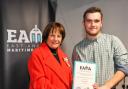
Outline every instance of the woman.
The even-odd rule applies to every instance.
[[[64,52],[61,50],[60,46],[62,43],[65,37],[65,30],[62,24],[61,24],[57,22],[52,22],[47,25],[43,33],[43,39],[41,45],[33,51],[28,61],[28,69],[30,77],[30,85],[29,89],[71,89],[72,80],[72,76],[71,67],[68,59]]]

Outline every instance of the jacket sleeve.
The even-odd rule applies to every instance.
[[[47,78],[44,70],[44,68],[45,70],[44,65],[41,59],[37,54],[38,53],[32,53],[32,54],[29,59],[28,62],[28,70],[30,77],[30,85],[31,89],[59,89],[61,88],[57,88],[56,86],[53,86]]]

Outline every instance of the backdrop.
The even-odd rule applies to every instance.
[[[0,32],[0,57],[0,89],[28,89],[29,81],[29,77],[27,69],[27,61],[30,54],[35,47],[37,47],[42,40],[42,32],[44,28],[48,22],[55,21],[56,2],[56,0],[1,0],[0,5]]]

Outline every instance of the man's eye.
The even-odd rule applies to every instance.
[[[99,20],[85,20],[90,23],[93,22],[97,23],[101,21]]]
[[[99,22],[99,20],[94,20],[95,23]]]
[[[87,22],[92,22],[92,20],[87,20]]]

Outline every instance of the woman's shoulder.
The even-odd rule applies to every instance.
[[[41,52],[45,52],[46,47],[47,47],[45,43],[41,43],[39,46],[33,49],[32,54],[40,53]]]

